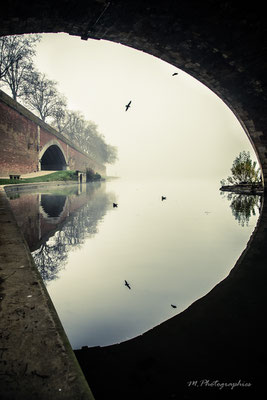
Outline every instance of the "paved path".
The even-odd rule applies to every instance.
[[[26,174],[22,174],[20,177],[23,179],[29,178],[33,178],[35,177],[47,175],[58,171],[37,171],[39,172],[34,172]],[[1,179],[9,179],[9,176],[3,176],[1,177],[0,178]]]
[[[59,399],[74,400],[93,400],[93,396],[82,373],[48,294],[31,256],[29,249],[18,227],[11,210],[3,187],[0,187],[0,324],[0,400],[55,400]]]

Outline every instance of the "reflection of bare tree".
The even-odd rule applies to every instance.
[[[45,283],[57,278],[58,273],[65,265],[67,261],[67,254],[69,250],[75,246],[80,246],[84,241],[86,237],[96,234],[98,222],[103,218],[110,204],[112,204],[113,196],[102,191],[99,190],[94,193],[90,193],[90,197],[88,197],[88,203],[68,218],[55,234],[43,243],[40,246],[37,250],[32,253],[36,265]]]
[[[238,194],[231,192],[226,196],[229,201],[231,201],[230,207],[235,218],[241,226],[248,225],[249,220],[252,215],[255,216],[257,211],[259,211],[261,206],[261,196],[257,195]]]
[[[55,279],[59,270],[63,268],[67,260],[67,246],[64,242],[61,237],[63,232],[56,232],[56,233],[53,237],[45,243],[41,244],[40,248],[33,253],[33,257],[36,265],[42,277],[44,282],[47,282]]]

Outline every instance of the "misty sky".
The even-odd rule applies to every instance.
[[[68,109],[82,112],[87,120],[93,121],[97,124],[99,132],[105,136],[106,142],[118,148],[119,161],[107,168],[108,175],[136,178],[143,177],[161,177],[218,179],[227,178],[234,159],[242,150],[249,150],[254,160],[254,152],[247,137],[235,116],[219,98],[201,83],[175,67],[159,59],[137,50],[108,41],[92,40],[85,41],[67,34],[44,34],[41,41],[37,46],[37,55],[34,60],[38,70],[45,73],[49,79],[57,81],[59,92],[65,95],[68,101]],[[132,107],[125,113],[125,106],[131,99]],[[178,72],[178,76],[172,76],[173,72]]]

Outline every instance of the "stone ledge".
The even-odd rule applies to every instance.
[[[50,187],[65,186],[69,186],[74,185],[72,186],[77,186],[79,182],[78,181],[58,181],[42,182],[30,183],[14,184],[2,185],[6,193],[20,191],[34,190],[35,189]],[[0,187],[1,189],[1,184]]]
[[[37,400],[55,400],[59,399],[70,400],[93,400],[94,398],[75,357],[55,309],[33,260],[28,247],[17,225],[9,205],[4,189],[0,186],[0,222],[1,226],[0,237],[0,319],[1,323],[0,332],[0,400]]]

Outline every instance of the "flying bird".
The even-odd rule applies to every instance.
[[[173,76],[178,75],[178,73],[176,72],[171,75]]]
[[[172,304],[171,305],[172,308],[177,308],[177,306]]]
[[[113,203],[113,208],[118,207],[118,204],[117,203]]]
[[[130,290],[131,288],[128,282],[127,281],[126,279],[125,282],[125,286],[127,286]]]
[[[166,200],[166,198],[167,197],[163,196],[161,198],[162,202],[164,200]]]
[[[126,111],[130,108],[131,102],[130,100],[129,103],[124,107],[126,108],[125,111]]]

